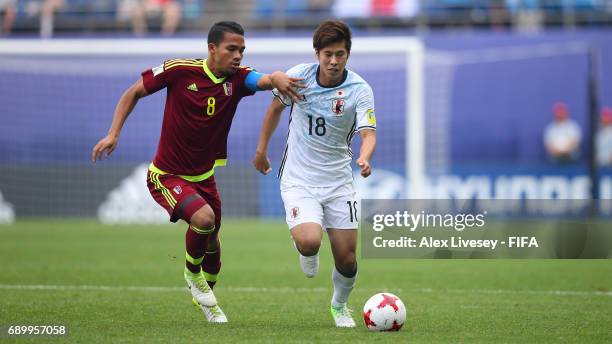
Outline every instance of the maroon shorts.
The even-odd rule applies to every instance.
[[[220,222],[221,216],[221,201],[213,175],[202,182],[189,182],[175,175],[169,174],[159,174],[148,170],[147,177],[147,184],[150,192],[155,201],[163,207],[169,213],[171,222],[176,222],[178,219],[182,219],[189,223],[191,218],[196,211],[207,204],[210,205],[215,215],[216,222]]]

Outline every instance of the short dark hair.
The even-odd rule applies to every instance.
[[[352,43],[351,38],[351,32],[348,26],[344,22],[336,20],[329,20],[321,23],[314,32],[313,39],[313,46],[316,52],[317,52],[329,45],[340,42],[344,42],[348,53],[350,53]]]
[[[222,41],[225,33],[226,32],[237,34],[244,36],[244,30],[241,25],[236,22],[230,21],[221,21],[214,24],[209,31],[208,35],[207,42],[217,45]]]

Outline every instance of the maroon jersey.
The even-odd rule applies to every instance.
[[[176,59],[166,61],[161,65],[143,72],[142,77],[145,89],[150,94],[167,87],[167,94],[160,140],[151,169],[182,176],[192,176],[194,180],[203,180],[212,175],[215,165],[225,165],[227,154],[227,141],[229,130],[239,102],[243,97],[256,93],[245,86],[245,78],[252,69],[242,66],[234,75],[224,78],[217,78],[207,67],[205,59]]]

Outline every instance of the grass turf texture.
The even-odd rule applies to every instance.
[[[300,271],[297,258],[284,223],[253,220],[225,220],[222,228],[223,268],[215,292],[230,321],[227,325],[209,325],[198,310],[192,306],[182,278],[184,259],[184,224],[173,226],[104,226],[92,221],[35,220],[0,227],[0,326],[23,324],[37,325],[66,324],[70,333],[64,337],[9,337],[5,334],[0,335],[0,342],[145,342],[149,343],[190,342],[222,343],[227,342],[305,342],[516,343],[608,343],[612,337],[612,266],[611,260],[360,260],[358,284],[350,299],[358,325],[356,329],[336,329],[329,313],[331,256],[327,239],[321,250],[321,272],[313,279],[306,279]],[[371,333],[364,328],[361,316],[362,303],[381,289],[393,292],[402,298],[408,309],[408,319],[399,333]],[[36,285],[78,287],[51,289],[26,289]],[[163,288],[131,289],[138,286]]]

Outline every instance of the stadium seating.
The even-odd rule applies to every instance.
[[[366,27],[377,27],[384,25],[411,27],[417,25],[445,26],[455,24],[485,26],[499,24],[500,19],[505,25],[521,25],[520,17],[533,12],[539,18],[538,24],[563,25],[609,25],[612,21],[612,0],[498,0],[494,1],[474,0],[398,0],[381,3],[374,0],[349,1],[352,7],[342,10],[346,3],[341,0],[250,0],[245,1],[179,0],[183,8],[182,28],[201,30],[209,26],[209,19],[222,18],[240,20],[248,27],[267,29],[302,27],[314,27],[322,18],[334,16],[348,20],[359,19],[351,24]],[[65,0],[55,15],[55,29],[62,31],[85,31],[107,30],[130,31],[125,22],[117,21],[117,13],[120,0]],[[29,0],[18,2],[18,17],[15,26],[16,31],[38,31],[40,8],[44,0]],[[151,27],[159,26],[159,20],[153,20]]]

